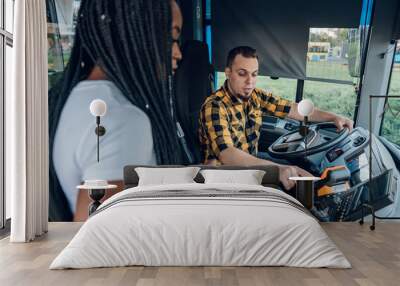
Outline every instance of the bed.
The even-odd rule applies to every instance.
[[[138,176],[134,169],[138,166],[127,166],[124,171],[125,190],[106,200],[86,222],[72,240],[50,265],[50,269],[109,267],[137,265],[152,266],[276,266],[350,268],[350,263],[322,229],[316,219],[296,200],[279,189],[279,176],[277,168],[269,166],[251,167],[251,169],[265,170],[266,174],[262,179],[262,185],[230,184],[203,184],[201,175],[197,175],[194,183],[145,186],[138,186]],[[216,167],[201,166],[202,170]],[[224,169],[238,169],[238,168],[225,166]]]

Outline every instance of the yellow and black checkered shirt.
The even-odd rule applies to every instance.
[[[282,118],[289,113],[292,102],[278,97],[259,89],[254,89],[248,100],[243,100],[230,94],[227,87],[226,81],[224,86],[208,97],[202,106],[200,114],[199,125],[199,137],[201,145],[203,158],[205,162],[213,159],[218,159],[220,153],[229,147],[235,147],[255,156],[257,155],[258,143],[263,115],[273,115]]]

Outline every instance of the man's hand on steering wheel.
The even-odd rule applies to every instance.
[[[350,133],[352,131],[354,123],[351,119],[337,115],[334,119],[333,121],[337,128],[338,133],[339,132],[344,128],[348,128]]]
[[[293,165],[278,165],[279,169],[279,179],[280,181],[283,185],[286,190],[289,190],[295,186],[295,181],[291,180],[289,180],[289,177],[309,177],[307,176],[313,177],[313,175],[305,170]]]

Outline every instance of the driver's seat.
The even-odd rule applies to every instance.
[[[185,134],[186,143],[194,162],[186,162],[190,164],[197,164],[201,163],[201,154],[200,145],[198,137],[198,124],[200,109],[205,100],[213,91],[213,83],[214,71],[209,61],[208,47],[206,43],[195,40],[190,40],[185,43],[182,48],[182,59],[175,74],[175,94],[177,113],[178,119]]]

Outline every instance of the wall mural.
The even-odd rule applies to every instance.
[[[183,25],[182,12],[175,1],[104,1],[48,0],[48,14],[50,179],[50,220],[86,220],[89,206],[88,189],[94,201],[110,197],[123,189],[123,168],[128,165],[194,165],[198,164],[250,166],[276,164],[281,172],[275,186],[298,198],[321,221],[357,220],[361,215],[361,205],[365,202],[373,203],[382,215],[392,216],[398,214],[397,184],[398,172],[387,148],[376,137],[372,144],[372,162],[369,157],[369,132],[361,127],[353,128],[353,121],[346,116],[307,99],[299,104],[264,88],[259,88],[259,59],[257,51],[250,45],[233,46],[223,59],[226,64],[223,74],[225,80],[215,87],[216,75],[209,61],[209,51],[206,43],[180,38]],[[345,45],[337,42],[337,49],[330,48],[330,44],[321,42],[324,35],[314,36],[309,51],[313,55],[304,55],[304,60],[317,67],[321,57],[321,51],[326,54],[323,61],[346,61]],[[372,172],[374,192],[370,192],[369,167],[372,163]],[[354,29],[348,32],[337,29],[343,39],[354,34]],[[108,189],[104,194],[95,189]],[[345,67],[344,71],[349,74],[352,69]]]

